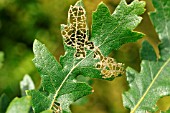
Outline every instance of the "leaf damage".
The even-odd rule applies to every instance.
[[[109,52],[113,51],[113,47],[119,48],[122,44],[135,41],[143,36],[142,34],[135,32],[131,31],[139,24],[141,19],[137,16],[139,12],[133,13],[135,18],[139,19],[138,20],[131,29],[127,28],[123,28],[119,26],[114,26],[114,20],[105,18],[107,22],[103,24],[111,27],[101,28],[110,32],[108,36],[104,35],[101,37],[97,37],[99,36],[94,37],[94,30],[99,31],[100,27],[96,22],[95,18],[93,18],[92,30],[93,38],[89,37],[89,32],[88,27],[86,21],[86,13],[81,0],[74,5],[75,6],[70,6],[68,13],[68,21],[67,25],[61,25],[61,33],[63,37],[64,47],[65,51],[65,55],[60,57],[60,63],[56,61],[56,60],[53,56],[41,42],[35,40],[33,47],[35,57],[33,61],[36,67],[40,73],[42,80],[41,87],[38,91],[36,90],[31,90],[27,91],[27,95],[32,96],[32,103],[35,113],[38,113],[47,110],[52,110],[55,112],[60,112],[69,113],[71,112],[69,108],[70,104],[83,97],[90,94],[94,91],[88,84],[84,82],[80,82],[76,80],[76,76],[82,75],[86,77],[104,79],[109,80],[110,78],[114,78],[124,73],[124,64],[116,62],[114,58],[108,57]],[[122,10],[127,9],[136,9],[133,7],[125,7],[121,5],[125,1],[123,0],[117,8]],[[92,15],[99,13],[98,18],[103,18],[103,13],[102,7],[98,7],[98,11]],[[120,35],[121,36],[127,35],[134,35],[130,38],[134,38],[133,40],[128,37],[121,39]],[[121,35],[117,34],[114,29],[121,30],[122,28],[124,32],[120,32]],[[105,41],[99,46],[96,42],[101,41],[101,39]],[[142,13],[144,8],[140,6],[141,10],[140,13]],[[97,25],[99,29],[95,28],[93,27]],[[128,17],[128,13],[124,15]],[[133,3],[138,5],[138,2]],[[120,21],[116,20],[117,24]],[[113,42],[111,43],[107,43],[105,42]],[[124,4],[125,6],[128,4]],[[124,20],[120,20],[121,22]],[[109,25],[106,23],[110,23]]]
[[[64,39],[64,43],[68,46],[70,46],[76,49],[76,51],[74,55],[77,58],[85,58],[86,56],[86,49],[90,50],[94,52],[94,58],[101,60],[94,66],[101,71],[102,78],[110,78],[113,76],[115,77],[124,73],[124,64],[120,63],[117,63],[114,58],[108,57],[104,57],[101,52],[99,48],[96,46],[95,46],[93,42],[89,41],[88,30],[87,24],[86,21],[86,12],[83,6],[79,5],[78,6],[79,2],[73,6],[70,6],[70,8],[68,12],[68,25],[62,25],[63,29],[62,28],[61,33]]]

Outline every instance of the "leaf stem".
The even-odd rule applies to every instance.
[[[169,58],[160,69],[156,75],[151,83],[143,95],[138,102],[134,108],[135,109],[131,109],[133,110],[129,113],[135,113],[135,112],[145,97],[151,88],[153,84],[156,80],[163,69],[170,61],[170,58]]]

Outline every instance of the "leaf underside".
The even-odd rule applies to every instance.
[[[78,75],[82,75],[86,77],[104,79],[109,80],[113,80],[115,77],[120,75],[124,72],[122,63],[118,63],[112,58],[108,57],[108,54],[114,49],[118,49],[122,44],[130,42],[134,42],[143,36],[143,34],[136,32],[132,31],[140,22],[142,18],[138,15],[144,13],[145,9],[144,10],[145,3],[141,1],[136,0],[129,5],[126,4],[125,0],[122,0],[117,8],[113,14],[110,13],[107,7],[104,3],[101,3],[93,14],[92,35],[91,39],[89,36],[88,29],[86,21],[86,13],[81,0],[74,5],[70,7],[68,14],[68,25],[61,25],[61,31],[63,38],[65,53],[65,55],[60,57],[60,63],[56,61],[54,57],[47,49],[43,44],[36,40],[35,40],[33,45],[33,49],[35,56],[33,60],[36,67],[40,73],[42,79],[41,86],[40,90],[31,90],[27,91],[28,95],[32,96],[32,105],[35,113],[38,113],[47,110],[52,110],[56,112],[70,113],[71,112],[69,108],[70,104],[82,97],[92,93],[93,89],[85,82],[80,82],[76,79]]]
[[[170,17],[170,1],[164,0],[152,0],[153,4],[157,11],[150,13],[150,17],[155,28],[158,34],[161,41],[159,45],[160,57],[160,59],[156,60],[156,54],[153,53],[153,49],[151,45],[150,46],[148,42],[143,42],[143,47],[141,51],[141,56],[142,60],[141,65],[141,69],[140,73],[136,72],[135,70],[131,68],[127,68],[127,81],[129,82],[130,90],[124,93],[123,96],[123,100],[124,106],[131,109],[131,113],[142,113],[147,111],[152,112],[158,111],[158,107],[156,105],[156,101],[157,103],[158,99],[164,96],[170,95],[170,75],[169,77],[170,69],[169,71],[170,63],[170,21],[169,23]]]

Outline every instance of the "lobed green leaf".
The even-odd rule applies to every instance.
[[[129,42],[133,42],[142,37],[144,35],[139,33],[131,31],[141,22],[141,17],[137,16],[144,12],[144,2],[134,1],[131,5],[127,5],[124,0],[120,3],[115,12],[112,16],[106,7],[103,3],[99,5],[97,11],[93,14],[92,37],[90,40],[87,25],[85,17],[85,12],[82,1],[80,0],[73,6],[71,6],[68,15],[68,21],[67,25],[61,25],[61,29],[63,37],[64,46],[65,52],[64,56],[61,56],[59,63],[41,42],[35,40],[33,45],[33,49],[35,56],[33,61],[36,67],[40,73],[42,79],[41,84],[41,88],[38,90],[30,90],[26,93],[32,97],[32,105],[35,113],[38,113],[47,110],[51,110],[54,112],[58,112],[69,113],[71,112],[69,108],[70,104],[83,97],[93,92],[92,88],[85,82],[79,82],[76,78],[80,75],[87,77],[103,79],[101,72],[101,69],[97,69],[96,64],[101,60],[94,57],[96,51],[95,48],[99,48],[98,52],[101,51],[104,56],[108,56],[108,55],[114,48],[117,49],[123,44]],[[76,10],[80,12],[82,17],[74,17],[73,13],[77,14],[73,11]],[[85,40],[78,38],[83,32],[82,36],[86,38]],[[100,32],[101,28],[100,27],[101,22],[105,27],[102,28],[103,31]],[[118,64],[114,61],[115,67],[121,65],[120,63]],[[113,80],[115,76],[105,79],[109,80]],[[102,37],[98,37],[104,32],[107,32]],[[126,9],[127,13],[121,13]],[[83,43],[81,46],[79,43],[81,40]],[[100,18],[102,21],[97,22]],[[116,69],[112,71],[120,71]],[[100,44],[102,40],[104,43]],[[126,38],[125,35],[129,35]],[[87,44],[93,44],[90,46]],[[103,15],[105,12],[106,16]],[[66,36],[66,31],[68,33]],[[93,49],[88,49],[91,47]],[[103,61],[103,56],[101,55]],[[118,69],[120,68],[121,73],[121,69],[119,66]],[[72,38],[71,35],[74,35]],[[76,33],[77,37],[75,37]],[[76,40],[77,42],[73,41]],[[78,19],[81,18],[81,20]],[[123,25],[126,24],[126,26]]]
[[[160,45],[159,46],[160,55],[160,59],[156,61],[156,54],[153,54],[153,49],[149,43],[143,42],[143,47],[141,51],[141,56],[142,60],[141,65],[141,69],[140,73],[137,72],[131,68],[127,68],[127,79],[129,83],[130,88],[131,89],[123,94],[123,98],[124,106],[131,109],[131,113],[137,112],[138,113],[142,113],[147,111],[151,112],[155,112],[158,108],[155,103],[159,100],[158,99],[164,96],[170,95],[170,78],[169,73],[170,73],[169,69],[170,65],[170,21],[169,23],[170,15],[169,11],[170,9],[170,1],[164,0],[153,0],[153,3],[156,9],[156,11],[152,13],[151,14],[150,16],[153,23],[161,41]],[[149,50],[146,48],[149,48],[150,53],[146,50]],[[147,53],[148,57],[145,57]]]

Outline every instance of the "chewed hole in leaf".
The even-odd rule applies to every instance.
[[[53,113],[61,113],[62,109],[59,103],[55,102],[53,104],[52,110],[53,108]]]
[[[98,56],[98,57],[100,60],[101,61],[97,63],[95,67],[96,67],[96,68],[101,70],[101,74],[104,75],[101,77],[105,78],[109,78],[113,76],[116,77],[124,73],[124,64],[120,63],[117,63],[113,58],[109,57],[104,57],[101,53],[99,49],[96,50],[94,55]]]
[[[85,49],[86,47],[89,51],[90,50],[94,49],[94,45],[93,42],[89,42],[88,39],[87,30],[88,32],[86,21],[86,17],[85,13],[86,15],[85,9],[81,6],[71,6],[69,10],[68,17],[69,24],[64,26],[64,30],[62,30],[62,33],[61,31],[63,38],[64,36],[65,42],[65,43],[67,46],[71,46],[76,49],[75,55],[73,55],[77,58],[84,58],[86,57],[86,53]]]
[[[97,63],[96,68],[101,69],[101,73],[103,76],[103,78],[109,78],[113,76],[116,77],[119,75],[124,73],[124,70],[123,65],[125,64],[120,63],[116,63],[118,62],[114,61],[114,59],[109,57],[105,57],[103,60]]]
[[[101,74],[103,75],[103,78],[109,78],[113,76],[115,77],[125,72],[124,71],[123,65],[122,63],[118,63],[112,58],[108,57],[104,57],[100,51],[100,49],[94,45],[94,43],[88,40],[88,30],[86,20],[86,15],[85,9],[81,6],[77,6],[76,4],[75,6],[71,6],[68,13],[68,24],[64,26],[64,28],[62,31],[62,36],[64,37],[64,41],[67,46],[71,46],[76,49],[76,52],[74,53],[74,57],[79,58],[85,58],[86,56],[86,50],[90,50],[94,52],[94,58],[99,60],[101,61],[97,63],[95,67],[101,70]]]

